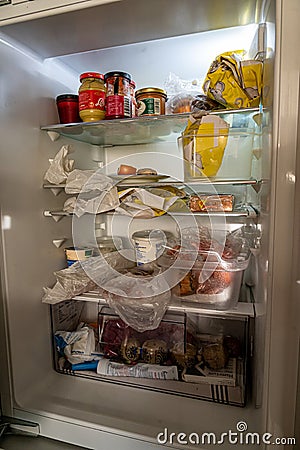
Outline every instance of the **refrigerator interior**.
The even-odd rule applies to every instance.
[[[176,136],[159,144],[132,145],[103,148],[63,136],[53,141],[41,127],[58,124],[55,96],[67,92],[77,93],[80,73],[90,70],[103,72],[118,69],[131,73],[138,88],[151,85],[162,87],[171,72],[186,80],[203,79],[215,56],[225,51],[244,47],[253,56],[257,47],[258,23],[267,23],[266,66],[272,91],[275,36],[275,2],[235,1],[213,2],[186,1],[149,3],[124,0],[101,6],[1,27],[0,44],[2,74],[0,95],[1,133],[1,182],[3,293],[7,347],[10,356],[7,366],[8,377],[2,382],[1,399],[5,414],[40,421],[42,434],[93,448],[95,438],[102,442],[113,442],[115,434],[127,437],[132,449],[131,438],[154,443],[157,435],[165,427],[176,432],[209,431],[213,422],[216,434],[229,429],[242,419],[258,432],[266,429],[266,410],[268,402],[268,358],[268,348],[265,344],[266,328],[270,322],[269,295],[270,282],[267,266],[272,231],[269,215],[271,164],[276,164],[271,157],[271,140],[272,114],[266,110],[266,132],[262,138],[262,151],[253,158],[252,172],[266,181],[257,192],[250,185],[244,194],[259,207],[260,213],[257,223],[261,233],[260,253],[253,263],[255,314],[254,358],[252,362],[251,393],[244,409],[204,401],[187,396],[183,398],[156,390],[138,388],[127,383],[109,383],[84,377],[65,376],[55,371],[53,365],[50,312],[48,306],[41,303],[43,288],[54,284],[54,272],[67,266],[63,248],[72,245],[72,218],[64,217],[58,221],[44,215],[44,211],[59,211],[68,196],[43,188],[43,176],[49,165],[49,161],[65,143],[73,146],[76,168],[93,169],[106,165],[107,173],[113,173],[121,162],[136,163],[153,166],[153,157],[158,165],[158,171],[182,180],[181,155],[176,143]],[[125,218],[121,223],[101,215],[97,220],[102,233],[119,232],[129,226]],[[149,222],[142,221],[137,225],[132,222],[130,232],[148,227]],[[84,306],[94,316],[98,314],[98,305],[93,304]],[[89,433],[72,432],[74,425],[85,426]],[[240,226],[243,220],[226,221],[229,228]],[[171,229],[173,224],[162,218],[165,227]],[[62,240],[64,245],[57,248],[56,243]],[[158,219],[151,219],[155,228]],[[12,393],[3,397],[2,391]],[[111,17],[115,26],[111,30]]]

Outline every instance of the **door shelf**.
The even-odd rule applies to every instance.
[[[96,122],[82,122],[78,123],[50,125],[41,127],[41,130],[46,131],[53,140],[61,135],[79,141],[100,146],[118,146],[153,143],[158,142],[168,142],[176,140],[177,136],[186,128],[189,113],[182,113],[169,115],[152,116],[124,119],[104,120]],[[210,114],[217,114],[221,116],[225,116],[229,114],[251,114],[260,112],[259,108],[245,108],[234,110],[220,110],[211,112]]]

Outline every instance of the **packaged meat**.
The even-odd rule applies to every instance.
[[[192,212],[229,212],[233,211],[234,201],[234,196],[229,194],[215,194],[217,195],[209,194],[198,194],[196,195],[191,195],[188,203],[189,207]]]

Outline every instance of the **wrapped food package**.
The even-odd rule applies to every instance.
[[[205,176],[210,177],[216,176],[221,166],[225,149],[227,144],[229,125],[226,121],[215,115],[202,116],[201,120],[197,120],[191,117],[188,122],[188,124],[181,137],[178,138],[178,143],[182,150],[185,164],[184,168],[186,180]]]
[[[229,212],[233,211],[234,200],[234,196],[229,194],[221,194],[217,195],[209,194],[199,194],[195,195],[191,195],[189,199],[189,204],[188,202],[189,207],[192,212],[213,212],[211,211],[220,212]]]
[[[262,88],[262,74],[263,66],[261,61],[251,60],[242,60],[243,51],[236,51],[232,52],[226,52],[216,57],[209,69],[203,85],[203,90],[206,95],[221,104],[226,108],[230,109],[234,109],[256,107],[259,105]]]

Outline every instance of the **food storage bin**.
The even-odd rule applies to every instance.
[[[226,259],[216,251],[200,251],[198,252],[186,249],[175,255],[179,250],[169,250],[159,259],[159,264],[167,273],[169,285],[172,287],[172,293],[175,298],[187,302],[197,303],[197,306],[208,309],[219,310],[227,310],[235,308],[238,303],[244,270],[248,267],[250,255],[248,250],[242,246],[234,258]]]
[[[184,181],[193,181],[202,177],[229,179],[247,179],[251,178],[251,172],[252,164],[254,131],[246,129],[229,128],[229,130],[219,131],[218,134],[195,134],[183,135],[178,138],[178,145],[182,153],[184,165]]]
[[[180,314],[167,314],[162,320],[158,328],[142,332],[138,332],[129,326],[111,309],[107,307],[103,307],[99,313],[98,323],[99,325],[99,338],[100,348],[106,358],[115,360],[121,363],[130,364],[141,362],[152,364],[165,364],[170,365],[170,351],[176,342],[184,342],[185,336],[185,322],[184,317]]]

